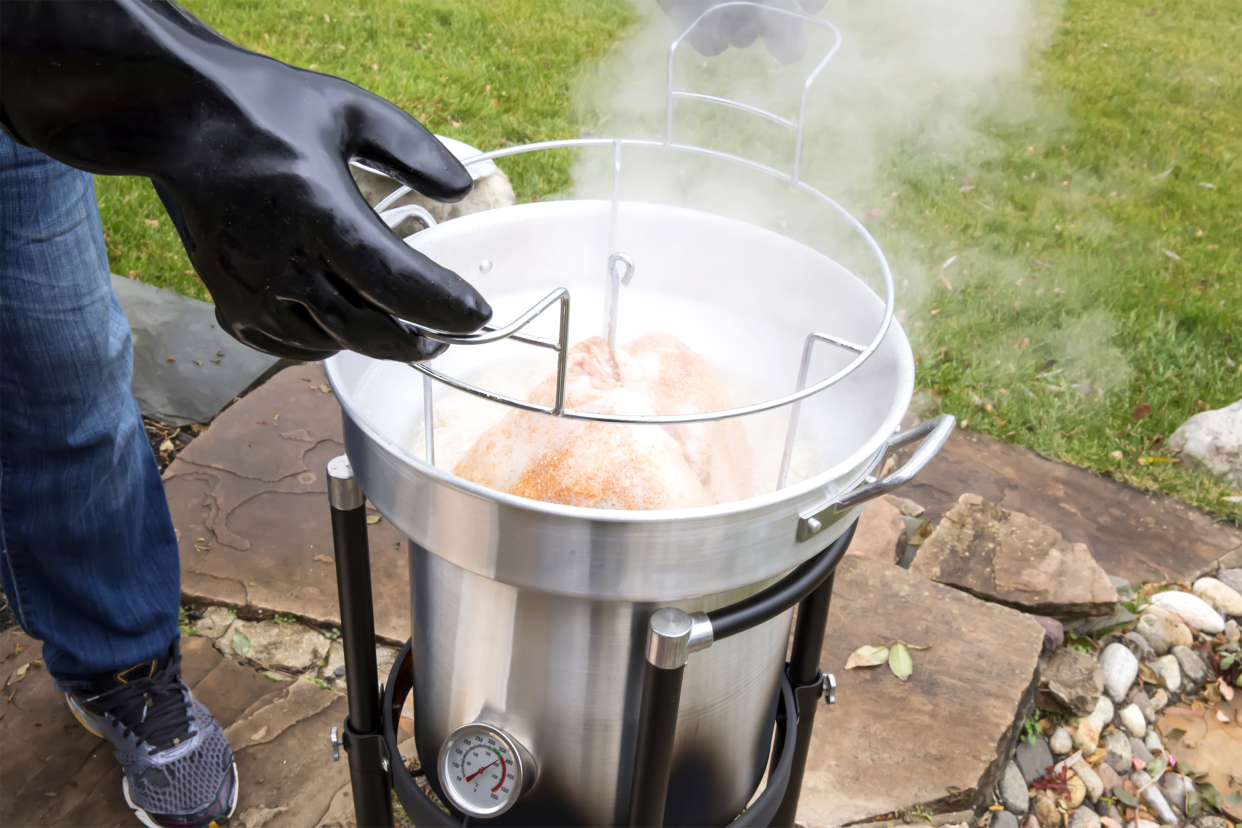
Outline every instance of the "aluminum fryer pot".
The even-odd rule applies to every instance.
[[[375,507],[409,537],[417,745],[428,764],[454,729],[474,720],[500,726],[533,755],[538,782],[497,824],[614,824],[627,797],[646,617],[660,605],[701,612],[741,600],[821,550],[858,516],[862,498],[898,484],[909,471],[872,484],[865,480],[891,441],[912,393],[913,366],[909,343],[895,324],[869,359],[841,382],[802,402],[799,450],[811,475],[753,499],[706,508],[649,512],[605,511],[535,502],[476,486],[424,460],[424,379],[410,367],[343,353],[327,361],[327,373],[343,408],[347,452],[360,484]],[[637,276],[621,295],[620,341],[648,330],[672,330],[719,368],[757,378],[754,396],[776,395],[792,387],[807,331],[829,330],[846,341],[867,342],[885,315],[885,303],[859,279],[818,252],[767,230],[702,212],[651,204],[621,203],[618,245],[636,264]],[[745,807],[764,771],[790,618],[787,614],[698,654],[685,675],[666,825],[725,823]],[[572,297],[569,341],[596,333],[606,298],[598,265],[608,244],[609,203],[565,201],[525,205],[464,217],[415,235],[409,243],[444,265],[469,276],[505,320],[524,312],[550,285],[566,287]],[[452,348],[433,365],[446,375],[467,376],[527,345],[509,340],[478,348]],[[852,355],[824,348],[809,362],[810,381],[838,370]],[[763,291],[721,290],[761,272]],[[952,426],[949,421],[917,453],[924,462]],[[778,408],[771,421],[783,437],[789,411]]]

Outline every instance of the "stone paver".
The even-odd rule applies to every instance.
[[[1237,566],[1242,562],[1242,529],[1214,521],[1208,514],[1166,496],[1148,494],[1115,481],[979,434],[958,429],[939,454],[901,494],[926,507],[925,518],[936,524],[964,493],[974,493],[1008,510],[1020,512],[1056,528],[1068,542],[1086,544],[1099,564],[1110,574],[1126,578],[1131,583],[1185,579],[1215,571],[1216,565]]]
[[[934,812],[953,811],[975,805],[991,787],[1014,749],[1021,721],[1035,697],[1043,629],[1028,616],[912,575],[899,567],[860,556],[847,556],[838,569],[821,666],[838,678],[837,705],[819,708],[797,819],[813,827],[842,825],[921,805]],[[901,682],[885,667],[843,670],[848,653],[865,644],[888,644],[898,640],[932,648],[913,653],[914,673],[907,682]]]
[[[131,390],[143,414],[173,425],[208,422],[229,402],[278,366],[279,360],[243,345],[220,328],[211,304],[113,274],[112,284],[131,327],[134,356]]]
[[[278,612],[329,626],[340,626],[325,471],[328,460],[342,453],[340,410],[332,394],[321,391],[327,381],[318,363],[290,367],[222,413],[207,431],[187,446],[165,472],[165,486],[174,523],[179,532],[183,594],[190,602],[231,607],[245,615],[247,611]],[[408,566],[404,537],[385,520],[369,526],[377,632],[388,643],[403,643],[408,636]]]

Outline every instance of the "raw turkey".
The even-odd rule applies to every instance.
[[[559,504],[617,510],[650,510],[701,507],[751,497],[753,452],[742,424],[738,420],[662,426],[586,422],[515,410],[483,434],[454,469],[457,477],[521,497]],[[567,410],[636,415],[669,415],[721,410],[732,407],[726,391],[705,360],[671,334],[645,333],[610,356],[605,341],[597,336],[576,344],[569,352],[565,405]],[[555,404],[555,372],[538,385],[527,399],[543,405]]]

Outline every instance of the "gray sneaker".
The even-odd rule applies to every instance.
[[[238,786],[237,771],[224,732],[208,711],[195,700],[181,679],[179,643],[176,639],[165,657],[116,672],[97,676],[90,688],[65,693],[70,710],[90,732],[111,742],[124,771],[123,794],[141,822],[152,828],[209,828],[226,824],[236,808]]]

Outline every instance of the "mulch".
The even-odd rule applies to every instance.
[[[161,474],[186,445],[206,429],[206,426],[198,424],[178,427],[144,416],[142,418],[150,446],[157,462]]]

